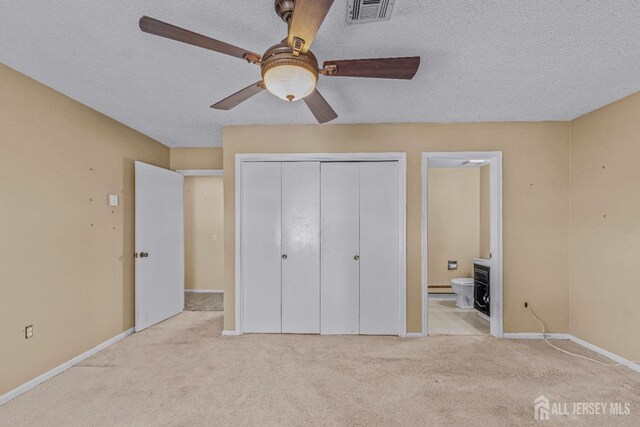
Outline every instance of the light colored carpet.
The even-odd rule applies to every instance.
[[[535,424],[533,402],[537,396],[544,394],[554,401],[624,402],[631,404],[632,416],[570,416],[553,418],[564,423],[588,425],[638,425],[640,410],[640,375],[624,367],[605,367],[559,353],[541,341],[519,340],[498,340],[489,336],[439,336],[428,338],[411,338],[344,336],[247,335],[239,337],[220,337],[223,313],[219,312],[185,312],[152,328],[131,336],[0,408],[0,425],[10,426],[231,425],[482,425],[486,426]],[[563,347],[598,357],[576,345],[562,341]]]
[[[473,309],[461,309],[456,306],[455,300],[442,300],[428,298],[428,328],[429,334],[443,334],[452,335],[475,334],[489,334],[490,330],[490,323],[480,317],[477,310]]]
[[[223,311],[224,303],[224,294],[199,293],[185,292],[185,311]]]

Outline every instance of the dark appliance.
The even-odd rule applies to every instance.
[[[484,314],[490,317],[490,267],[479,264],[474,264],[474,308]]]

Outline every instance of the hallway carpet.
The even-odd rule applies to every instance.
[[[201,293],[185,292],[185,304],[184,311],[223,311],[224,303],[224,294],[220,293]]]
[[[499,340],[489,336],[437,336],[430,338],[411,338],[348,336],[247,335],[239,337],[221,337],[222,312],[185,312],[156,326],[127,338],[10,402],[0,408],[0,425],[7,426],[243,425],[352,425],[361,426],[384,425],[534,425],[534,399],[543,394],[553,402],[567,402],[569,410],[574,402],[600,402],[629,404],[631,415],[551,415],[551,421],[582,425],[637,425],[640,415],[640,374],[624,367],[605,367],[557,352],[541,341],[519,340]],[[561,341],[560,346],[594,357],[599,357],[569,342]]]

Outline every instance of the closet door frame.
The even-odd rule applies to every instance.
[[[398,288],[399,337],[407,336],[406,327],[406,192],[406,153],[391,152],[387,153],[319,153],[299,154],[277,153],[249,154],[236,154],[235,159],[235,311],[235,330],[230,331],[224,330],[222,335],[242,335],[244,331],[243,318],[243,291],[243,261],[242,256],[243,208],[242,204],[243,190],[243,164],[249,162],[310,162],[314,161],[323,162],[358,162],[397,161],[398,167],[399,201],[398,205],[399,231],[399,267]]]

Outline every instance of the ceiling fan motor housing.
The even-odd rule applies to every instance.
[[[294,8],[294,0],[275,0],[275,9],[278,16],[285,22],[289,23],[292,17]]]

